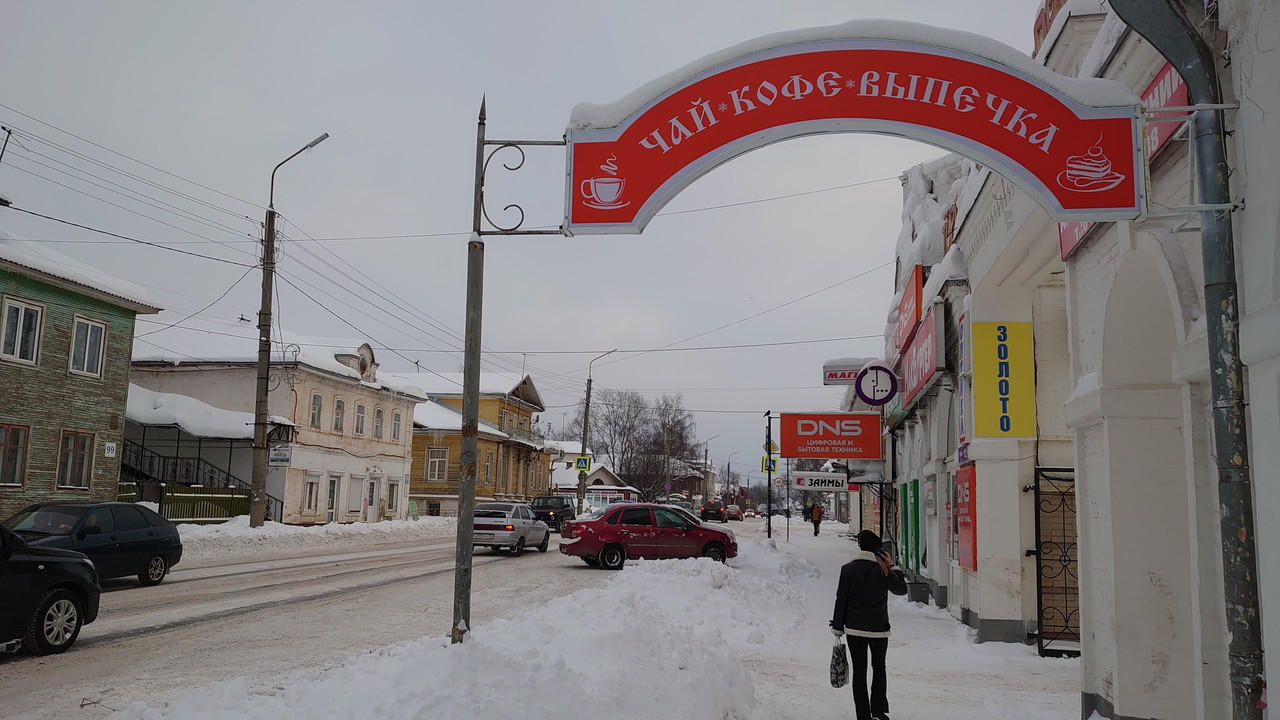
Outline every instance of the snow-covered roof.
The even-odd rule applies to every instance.
[[[138,313],[151,314],[157,313],[162,309],[157,300],[145,289],[132,283],[113,276],[39,243],[16,239],[0,229],[0,268],[12,268],[22,274],[22,270],[31,271],[76,285],[88,294],[116,305],[124,306]]]
[[[548,449],[556,450],[567,456],[573,456],[582,455],[582,442],[573,440],[546,440],[545,444]],[[585,454],[589,456],[593,454],[588,450]]]
[[[578,471],[572,468],[565,468],[562,462],[552,468],[550,480],[552,487],[559,489],[576,489],[578,485]],[[590,488],[596,474],[605,475],[605,485],[609,487],[625,487],[619,477],[608,467],[604,465],[595,465],[588,474],[588,487]]]
[[[454,408],[443,403],[432,401],[426,401],[415,406],[414,415],[415,426],[419,426],[427,430],[435,430],[457,432],[461,432],[463,415]],[[481,435],[498,438],[506,438],[510,436],[484,420],[478,419],[478,430]]]
[[[479,379],[479,395],[512,395],[532,404],[542,410],[544,406],[530,376],[516,373],[481,373]],[[387,374],[418,387],[427,395],[433,397],[460,397],[463,393],[463,373],[442,373],[430,372],[409,374]]]
[[[254,431],[254,417],[252,413],[227,410],[215,407],[195,398],[180,394],[156,392],[131,383],[128,388],[126,411],[126,418],[134,423],[151,426],[176,426],[194,436],[205,438],[234,439],[252,439]],[[287,418],[269,415],[268,422],[279,425],[294,425]]]
[[[1122,84],[1107,80],[1065,77],[1053,72],[1022,52],[991,38],[963,31],[898,20],[862,19],[835,25],[774,33],[741,43],[708,55],[672,72],[654,79],[614,102],[604,103],[579,103],[571,112],[568,128],[574,130],[616,127],[670,90],[686,83],[698,76],[753,54],[799,44],[831,40],[884,40],[925,45],[985,59],[1003,66],[1035,82],[1052,88],[1063,95],[1084,105],[1098,107],[1137,104],[1138,97]]]
[[[248,323],[234,323],[194,318],[187,321],[192,327],[174,326],[134,338],[133,363],[161,363],[174,365],[200,363],[256,363],[258,348],[257,327]],[[413,375],[405,376],[378,371],[375,382],[365,382],[358,371],[338,361],[334,354],[349,354],[363,344],[362,340],[306,337],[279,329],[272,341],[271,363],[298,363],[332,375],[351,379],[369,387],[388,390],[419,400],[426,400],[427,396],[419,384],[412,381]]]

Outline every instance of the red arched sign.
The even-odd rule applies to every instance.
[[[888,26],[899,39],[856,37],[813,39],[797,32],[761,39],[781,45],[752,51],[760,42],[741,45],[748,50],[722,61],[733,49],[703,61],[705,71],[667,76],[688,78],[636,100],[661,79],[613,105],[577,107],[568,132],[568,185],[565,230],[570,233],[637,233],[679,191],[710,170],[736,156],[779,140],[820,133],[865,132],[904,136],[933,144],[985,163],[1039,199],[1054,219],[1131,219],[1143,213],[1145,192],[1138,104],[1132,94],[1109,81],[1083,81],[1056,76],[1024,56],[990,39],[900,23]],[[943,38],[943,43],[906,41],[903,37]],[[849,30],[856,23],[825,30]]]

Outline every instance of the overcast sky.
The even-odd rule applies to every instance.
[[[7,3],[0,31],[0,124],[16,130],[0,163],[0,190],[16,207],[227,262],[166,251],[3,209],[0,226],[17,237],[40,241],[150,289],[167,310],[139,322],[139,334],[182,319],[227,295],[184,325],[213,328],[255,315],[261,292],[255,257],[272,167],[324,131],[332,137],[278,171],[275,195],[283,244],[278,319],[291,333],[365,339],[387,370],[461,370],[467,236],[471,223],[476,120],[482,96],[487,97],[489,139],[557,140],[578,101],[607,102],[711,52],[766,34],[872,17],[908,20],[980,33],[1029,54],[1037,0],[790,1],[576,2],[371,2],[72,3],[29,0]],[[831,410],[842,393],[820,385],[824,359],[881,354],[901,205],[900,172],[943,151],[911,141],[872,135],[810,137],[776,144],[731,161],[687,188],[639,235],[486,239],[484,314],[485,370],[530,373],[549,407],[543,417],[556,428],[573,418],[592,356],[620,348],[593,367],[594,387],[682,395],[715,460],[758,472],[767,411]],[[528,227],[556,227],[563,213],[563,149],[533,151],[520,172],[490,171],[487,206],[496,221],[509,202],[525,207]]]

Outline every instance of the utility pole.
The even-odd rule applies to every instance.
[[[767,474],[767,495],[766,534],[767,538],[772,538],[772,523],[773,471],[772,467],[766,464]],[[766,421],[766,441],[765,445],[766,455],[773,446],[771,432],[771,410],[765,413]],[[788,517],[788,531],[790,523]]]
[[[250,527],[260,527],[264,524],[266,505],[266,479],[268,456],[268,402],[271,346],[272,298],[275,269],[275,230],[276,212],[273,207],[275,174],[285,163],[328,138],[328,133],[324,133],[279,163],[272,171],[268,207],[266,211],[263,241],[261,306],[258,316],[259,340],[256,373],[253,458],[251,474]]]
[[[587,456],[587,445],[589,434],[589,415],[592,385],[592,365],[596,361],[618,350],[616,348],[594,358],[589,362],[584,407],[581,454]],[[584,511],[587,475],[586,470],[578,470],[577,513],[581,515]]]

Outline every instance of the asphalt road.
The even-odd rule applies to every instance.
[[[180,563],[159,587],[141,587],[134,578],[106,581],[98,621],[84,627],[75,645],[66,654],[42,657],[23,654],[0,656],[0,716],[11,719],[102,718],[138,699],[154,706],[181,697],[196,687],[244,676],[254,692],[271,693],[356,653],[423,636],[444,637],[453,621],[454,545],[451,540],[352,547],[322,554]],[[547,553],[528,550],[520,557],[478,549],[472,566],[472,624],[516,615],[523,609],[584,588],[603,584],[612,574],[558,553],[554,533]]]

